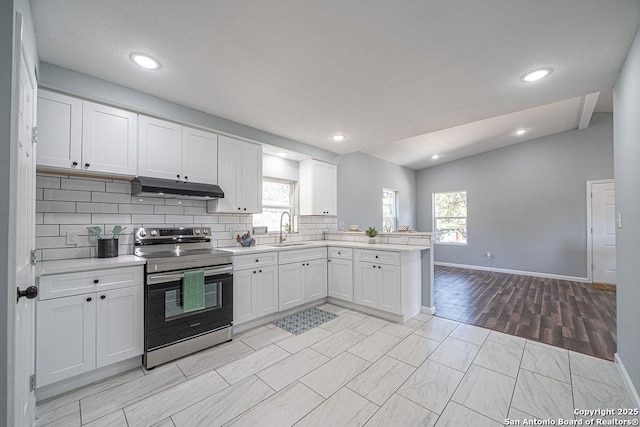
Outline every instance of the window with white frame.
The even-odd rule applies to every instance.
[[[271,178],[263,177],[262,205],[262,213],[253,215],[253,226],[268,226],[268,232],[279,232],[280,220],[283,212],[288,212],[290,217],[284,216],[283,229],[293,231],[293,220],[295,212],[295,182]]]
[[[392,190],[388,189],[383,189],[382,205],[383,209],[383,225],[382,232],[391,232],[397,230],[397,191]]]
[[[433,216],[434,220],[433,228],[436,234],[436,243],[462,244],[467,244],[467,191],[456,191],[454,192],[447,192],[433,193],[433,206],[434,212]]]

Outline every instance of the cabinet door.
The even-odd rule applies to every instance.
[[[351,302],[353,302],[353,263],[349,260],[334,258],[328,259],[328,286],[329,296]]]
[[[326,212],[324,206],[323,182],[324,176],[324,168],[322,163],[314,161],[312,161],[312,215],[324,215]]]
[[[217,184],[217,174],[218,161],[217,163],[218,136],[212,133],[187,127],[183,127],[182,132],[182,168],[183,178],[185,181],[211,184]]]
[[[337,215],[337,165],[326,163],[322,165],[323,174],[322,172],[322,211],[328,215]]]
[[[376,308],[378,307],[378,282],[379,270],[377,265],[368,263],[358,262],[356,266],[354,281],[354,303],[368,306]]]
[[[256,144],[242,143],[242,152],[240,170],[241,168],[241,203],[240,205],[242,213],[262,213],[262,147]]]
[[[381,265],[379,271],[379,281],[378,285],[379,299],[379,309],[398,314],[402,314],[401,283],[400,266]]]
[[[236,213],[241,211],[241,170],[240,166],[241,162],[241,142],[225,136],[220,135],[218,139],[218,184],[224,193],[224,197],[208,203],[211,208],[216,212]]]
[[[107,106],[83,101],[83,113],[82,166],[83,170],[134,176],[137,174],[137,114],[127,111]]]
[[[259,317],[277,312],[278,310],[278,268],[274,266],[259,269],[255,277],[256,313],[257,317]]]
[[[308,302],[321,298],[327,297],[327,259],[320,259],[307,262],[304,268],[305,282],[305,301]]]
[[[182,166],[181,156],[182,152],[181,145],[181,126],[177,124],[145,116],[139,115],[139,162],[138,175],[144,176],[168,179],[182,179],[182,174],[181,170]]]
[[[82,101],[79,99],[39,89],[37,109],[38,124],[37,165],[81,170],[82,140]]]
[[[302,263],[293,263],[279,266],[278,282],[279,284],[279,311],[284,311],[286,310],[305,303],[305,298],[303,286],[304,275]]]
[[[96,366],[96,294],[94,293],[37,302],[36,354],[37,388],[93,370]]]
[[[233,317],[234,325],[238,325],[250,320],[256,318],[256,297],[255,292],[254,279],[257,274],[258,269],[252,269],[248,270],[243,270],[234,272],[233,283]]]
[[[100,368],[107,365],[143,354],[143,317],[144,313],[143,296],[143,286],[132,287],[99,292],[97,294],[96,348],[96,367]]]

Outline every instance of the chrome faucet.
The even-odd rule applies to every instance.
[[[284,211],[281,216],[280,221],[280,232],[279,243],[284,243],[286,240],[287,236],[285,234],[283,237],[283,221],[285,213],[288,216],[289,222],[287,225],[287,229],[288,233],[290,231],[290,227],[291,217],[288,211]]]

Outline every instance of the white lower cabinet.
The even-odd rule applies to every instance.
[[[75,286],[79,294],[39,300],[36,306],[36,384],[38,388],[124,360],[143,354],[144,300],[142,279],[121,288],[101,290],[101,282],[105,284],[117,269],[111,269],[79,273],[69,273],[69,283]],[[55,282],[63,285],[65,274],[55,275]],[[74,288],[69,285],[64,291],[68,294],[74,292]],[[142,267],[137,267],[140,272],[134,276],[142,278]],[[50,279],[46,276],[42,277],[41,282]]]
[[[277,256],[275,252],[262,254],[256,256],[252,255],[240,256],[235,257],[234,262],[235,267],[233,288],[234,288],[233,304],[234,314],[234,325],[238,325],[246,322],[278,311],[278,269],[276,263]]]
[[[351,260],[336,258],[328,258],[328,288],[329,296],[335,298],[351,302],[354,302],[353,293],[353,263]]]
[[[327,252],[326,248],[307,249],[284,251],[279,254],[280,259],[279,270],[279,310],[283,311],[327,296]]]

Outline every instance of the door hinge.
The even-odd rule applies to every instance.
[[[34,126],[32,129],[32,144],[36,144],[37,142],[38,131],[37,126]]]
[[[36,387],[36,374],[34,374],[30,376],[30,391],[35,391]]]
[[[37,260],[36,259],[36,251],[35,249],[31,251],[31,258],[30,256],[31,265],[36,265]]]

